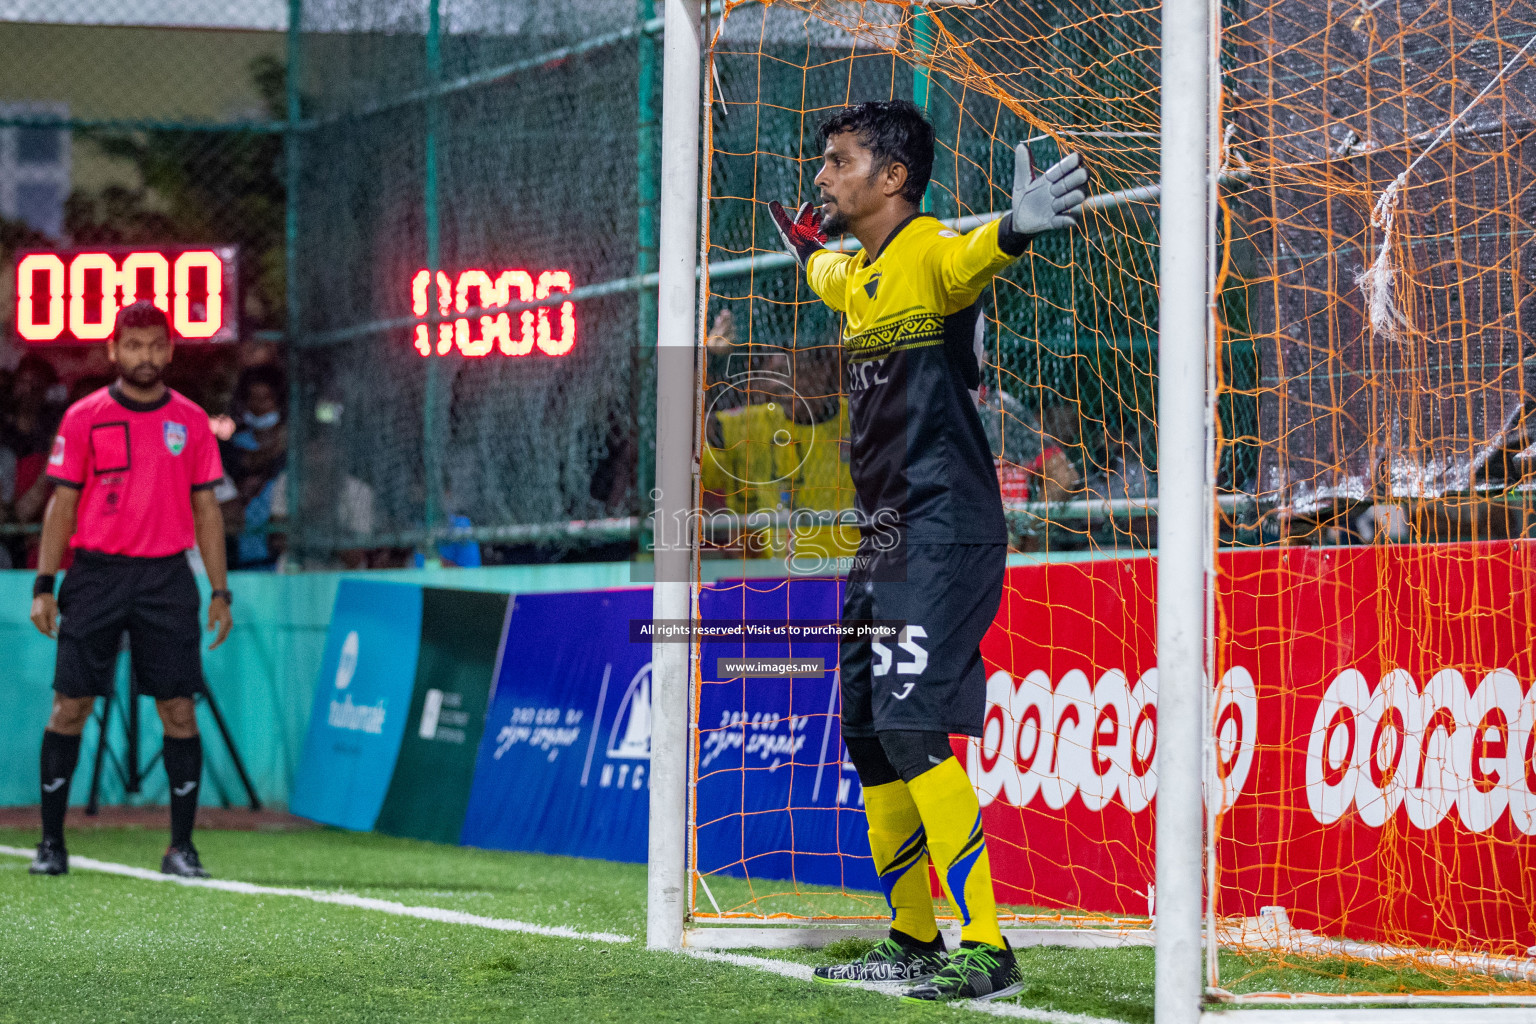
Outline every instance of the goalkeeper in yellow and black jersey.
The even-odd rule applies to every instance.
[[[933,128],[913,104],[893,100],[849,106],[821,126],[825,161],[815,180],[822,200],[819,210],[807,203],[792,217],[775,201],[769,210],[813,291],[844,318],[843,343],[851,436],[850,466],[862,536],[846,586],[843,621],[898,620],[906,628],[895,644],[865,639],[844,643],[840,652],[842,734],[863,786],[872,854],[894,916],[889,938],[859,960],[815,972],[824,981],[912,981],[907,997],[918,1000],[993,999],[1019,992],[1022,984],[1013,953],[1000,932],[977,796],[949,744],[949,734],[981,735],[986,681],[978,645],[1000,606],[1006,557],[1006,533],[993,458],[975,403],[981,380],[980,299],[994,275],[1022,255],[1035,234],[1074,225],[1088,176],[1073,153],[1037,177],[1026,146],[1017,146],[1012,211],[962,236],[919,210],[935,156]],[[961,946],[947,957],[927,888],[931,860],[961,926]],[[829,234],[852,234],[863,248],[844,254],[823,247]]]

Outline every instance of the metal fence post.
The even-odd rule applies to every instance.
[[[931,57],[935,42],[934,15],[930,13],[920,4],[914,4],[912,10],[912,31],[914,48],[920,60],[913,66],[912,102],[927,115],[929,109],[931,90],[931,70],[920,61]],[[920,206],[921,212],[932,212],[932,184],[925,189]]]
[[[654,97],[657,50],[655,35],[645,28],[655,17],[655,0],[637,0],[637,19],[641,29],[637,39],[638,63],[637,197],[638,201],[636,276],[654,273],[657,265],[657,227],[656,218],[659,189],[657,176]],[[652,380],[656,364],[653,350],[656,342],[657,302],[654,287],[646,286],[638,291],[638,323],[635,366],[635,411],[637,419],[637,501],[642,509],[654,484],[655,470],[654,433],[655,410]],[[640,552],[647,550],[650,542],[650,532],[642,530]]]
[[[428,21],[425,45],[427,92],[424,102],[424,173],[423,188],[425,244],[428,275],[428,310],[432,310],[437,298],[437,285],[440,261],[439,189],[437,136],[440,100],[435,90],[441,76],[440,18],[441,0],[428,0]],[[440,525],[442,477],[440,423],[441,385],[437,354],[428,354],[423,402],[424,536],[420,549],[428,563],[437,556],[432,541],[432,531]],[[436,353],[436,339],[429,332],[429,352]]]
[[[307,418],[304,401],[298,264],[299,206],[302,167],[300,147],[303,0],[288,0],[285,83],[286,117],[284,125],[284,244],[286,340],[288,359],[288,447],[286,461],[287,485],[288,546],[289,562],[296,568],[301,567],[304,552],[302,510],[304,452]]]

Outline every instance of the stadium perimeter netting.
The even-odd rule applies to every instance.
[[[616,557],[627,558],[640,496],[647,403],[644,352],[655,330],[647,293],[633,279],[653,266],[659,80],[653,77],[656,25],[633,3],[351,2],[308,0],[302,4],[301,129],[296,133],[295,296],[301,407],[314,413],[295,452],[305,487],[305,542],[320,550],[391,543],[414,548],[455,521],[483,541],[535,548],[547,560],[606,541],[619,542]],[[595,285],[609,285],[608,294],[563,306],[432,323],[429,317],[498,306]],[[373,496],[373,522],[361,533],[329,482],[340,475],[362,482]]]
[[[1207,931],[1241,958],[1209,958],[1208,996],[1235,1001],[1379,1000],[1432,990],[1470,1000],[1535,994],[1531,833],[1536,832],[1536,699],[1527,490],[1531,410],[1530,269],[1535,8],[1528,3],[1268,1],[1221,6],[1218,214],[1214,217],[1209,688]],[[1153,913],[1156,712],[1155,607],[1157,248],[1158,12],[1142,5],[984,0],[975,4],[731,3],[706,27],[707,289],[699,412],[700,505],[723,513],[702,534],[697,614],[797,621],[838,614],[837,567],[855,543],[829,513],[850,503],[837,324],[782,255],[765,204],[813,199],[821,119],[853,100],[910,98],[927,108],[940,142],[926,209],[963,230],[1008,207],[1015,142],[1027,139],[1039,166],[1077,149],[1095,174],[1081,229],[1044,237],[990,289],[983,415],[994,443],[1014,551],[1003,609],[983,648],[990,677],[985,735],[962,750],[982,800],[1005,925],[1098,931],[1061,942],[1142,941]],[[722,925],[881,924],[887,911],[867,859],[857,781],[837,739],[835,676],[786,682],[720,677],[716,657],[770,649],[704,643],[696,651],[691,911],[699,942],[717,942]],[[836,660],[835,645],[803,641],[787,652]],[[789,578],[756,578],[768,558],[787,558]],[[1407,980],[1368,975],[1364,960],[1407,972]]]
[[[1251,996],[1286,966],[1333,993],[1371,989],[1364,959],[1417,970],[1406,987],[1528,992],[1536,797],[1529,529],[1531,91],[1536,11],[1529,2],[1244,0],[1222,6],[1213,428],[1214,627],[1211,633],[1211,933],[1258,958],[1223,962],[1209,984]],[[703,547],[699,610],[722,616],[835,618],[838,565],[852,538],[828,519],[849,504],[836,322],[796,279],[766,216],[767,200],[811,199],[820,118],[851,100],[907,96],[926,106],[941,139],[929,209],[962,228],[1006,205],[1014,142],[1028,139],[1040,164],[1073,147],[1089,158],[1095,195],[1081,231],[1041,238],[988,296],[986,407],[1016,551],[1005,609],[985,648],[994,689],[983,740],[963,751],[985,805],[1001,899],[1017,910],[1010,923],[1139,941],[1154,910],[1155,624],[1158,32],[1156,5],[998,1],[938,6],[829,2],[716,5],[707,22],[708,291],[699,414],[701,505],[722,513]],[[12,68],[106,82],[66,113],[8,93],[1,128],[53,125],[147,142],[178,175],[222,181],[259,167],[255,184],[150,222],[157,241],[240,242],[262,308],[245,325],[293,344],[296,545],[319,553],[360,544],[425,547],[458,515],[486,540],[560,546],[576,534],[629,540],[645,491],[659,82],[654,5],[617,1],[305,0],[287,48],[253,34],[182,67],[160,62],[172,100],[154,103],[35,41],[65,30],[29,28]],[[864,846],[859,784],[840,756],[834,675],[779,684],[720,678],[698,650],[690,899],[695,924],[854,921],[878,927],[885,911]],[[257,76],[267,109],[203,112],[178,105],[231,74]],[[572,307],[485,325],[468,310],[566,286],[583,296]],[[105,53],[143,54],[141,30],[115,27]],[[466,314],[443,352],[431,307]]]

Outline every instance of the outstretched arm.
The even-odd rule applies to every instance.
[[[1034,237],[1046,231],[1073,227],[1087,195],[1082,188],[1088,178],[1077,153],[1070,154],[1041,174],[1036,173],[1028,147],[1022,141],[1017,147],[1012,205],[1009,213],[964,235],[950,239],[938,248],[942,286],[956,310],[972,303],[996,273],[1023,254]]]

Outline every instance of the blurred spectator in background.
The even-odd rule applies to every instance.
[[[230,558],[231,567],[252,568],[273,565],[277,556],[268,541],[267,526],[272,518],[276,484],[287,460],[286,377],[279,367],[265,363],[245,367],[236,383],[233,409],[236,431],[226,444],[221,445],[227,477],[232,488],[221,494],[225,520],[234,536]]]
[[[20,361],[12,377],[9,402],[0,417],[0,446],[9,449],[15,459],[13,505],[15,521],[24,524],[39,523],[51,489],[44,472],[57,428],[67,403],[67,395],[52,364],[40,354],[29,352]],[[24,543],[24,563],[35,564],[36,536],[32,534]]]
[[[1039,423],[1031,412],[1014,396],[993,383],[985,383],[979,392],[977,407],[996,465],[1002,499],[1005,507],[1030,501],[1030,475],[1027,468],[1040,453],[1041,437]]]
[[[1005,505],[1031,502],[1067,500],[1082,496],[1083,478],[1068,452],[1075,445],[1078,429],[1073,406],[1060,403],[1038,404],[1033,408],[1000,388],[989,386],[982,390],[978,403],[978,411],[992,451],[998,462],[999,483]]]
[[[1121,437],[1106,435],[1104,467],[1102,471],[1091,474],[1086,486],[1089,496],[1111,500],[1118,499],[1142,500],[1157,497],[1157,474],[1146,465],[1146,452],[1155,451],[1155,428],[1148,424],[1139,433]]]
[[[234,400],[237,431],[231,440],[237,465],[232,474],[236,487],[243,491],[263,485],[281,472],[286,461],[286,376],[278,366],[263,364],[243,369],[236,386]]]
[[[481,568],[483,562],[480,544],[471,537],[451,538],[437,542],[436,551],[443,567]],[[474,527],[470,517],[461,513],[449,513],[449,528],[454,530],[469,531]],[[425,566],[426,560],[419,550],[414,555],[413,564],[417,569]]]
[[[747,371],[728,377],[706,422],[706,447],[701,466],[705,495],[738,514],[778,512],[786,516],[798,510],[835,512],[856,507],[849,468],[847,403],[840,393],[840,349],[835,342],[826,345],[758,356]],[[794,556],[797,569],[807,570],[853,554],[858,542],[857,526],[815,522],[808,516],[764,528],[745,531],[740,540],[745,557]],[[740,404],[725,406],[733,398]]]
[[[15,520],[14,502],[16,494],[17,457],[13,449],[0,436],[0,525],[12,524]],[[10,409],[13,374],[7,370],[0,370],[0,416]],[[14,567],[11,547],[20,543],[19,537],[4,534],[0,539],[0,569],[9,569]]]
[[[339,548],[331,552],[335,564],[347,569],[394,567],[400,562],[389,558],[388,550],[372,550],[366,546],[376,530],[376,502],[373,487],[343,469],[339,440],[333,427],[317,426],[304,447],[303,475],[311,481],[327,481],[326,486],[302,486],[300,514],[309,532],[346,541],[355,538],[359,546]],[[269,504],[272,528],[280,531],[288,521],[287,470],[276,476],[271,489]],[[288,549],[286,536],[281,532],[270,534],[271,548],[280,568],[294,556]],[[324,561],[317,562],[313,552],[308,552],[302,561],[305,569],[323,567]]]
[[[1082,479],[1076,467],[1062,448],[1053,445],[1045,448],[1026,468],[1030,478],[1030,500],[1047,502],[1066,501],[1078,496],[1082,485]]]
[[[67,404],[71,404],[113,383],[115,377],[111,375],[88,375],[77,378],[70,386],[68,392]]]
[[[792,364],[792,388],[786,399],[770,404],[777,414],[764,413],[778,457],[778,465],[790,509],[835,512],[856,508],[856,497],[850,471],[851,434],[847,402],[841,393],[841,339],[831,344],[796,350]],[[855,523],[793,521],[788,541],[789,553],[797,570],[804,571],[816,564],[829,568],[832,560],[851,558],[858,546],[860,533]]]

